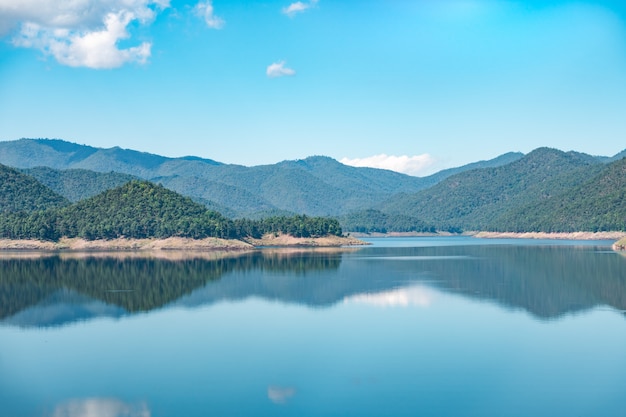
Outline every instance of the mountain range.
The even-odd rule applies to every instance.
[[[81,169],[102,173],[117,173],[130,175],[162,184],[166,187],[234,217],[253,217],[269,213],[294,213],[312,215],[340,215],[370,207],[375,202],[379,202],[399,193],[413,193],[429,187],[447,177],[471,169],[498,166],[522,157],[520,153],[510,153],[494,159],[440,172],[429,177],[419,178],[387,170],[346,166],[331,158],[320,156],[314,156],[305,159],[251,167],[220,163],[212,160],[195,157],[169,158],[157,155],[119,148],[101,149],[59,140],[35,139],[22,139],[15,141],[0,142],[0,163],[13,167],[24,169],[47,167],[57,170]],[[59,180],[43,181],[53,189],[73,201],[75,196],[55,184]],[[56,175],[67,177],[65,172]],[[31,175],[39,173],[31,171]]]
[[[260,218],[272,215],[298,214],[339,217],[346,231],[379,231],[486,230],[525,231],[626,230],[625,183],[626,150],[614,156],[596,156],[541,147],[525,155],[512,152],[493,159],[442,171],[426,177],[414,177],[387,170],[346,166],[329,157],[313,156],[305,159],[252,167],[228,164],[192,156],[172,158],[120,148],[102,149],[54,139],[22,139],[15,141],[0,142],[0,163],[19,169],[30,178],[58,195],[57,205],[65,201],[79,201],[138,178],[160,184],[231,218],[243,217]],[[41,194],[33,188],[32,194]]]

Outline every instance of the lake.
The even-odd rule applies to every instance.
[[[54,255],[31,257],[0,253],[0,417],[301,416],[626,416],[626,257],[611,251],[609,242],[452,238],[371,238],[372,246],[334,250],[263,249],[255,252],[193,259],[87,255],[79,256]]]

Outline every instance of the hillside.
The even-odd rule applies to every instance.
[[[424,222],[417,218],[401,214],[392,214],[384,213],[378,210],[368,209],[362,211],[354,212],[340,217],[339,220],[343,229],[351,232],[366,233],[408,232],[433,233],[437,231],[435,227]]]
[[[69,204],[67,200],[49,188],[40,183],[34,178],[24,174],[15,169],[0,164],[0,213],[5,213],[23,211],[31,212],[54,207],[60,207]]]
[[[88,239],[101,238],[111,239],[120,237],[133,238],[145,238],[152,237],[161,238],[176,236],[196,238],[214,237],[230,237],[231,230],[230,221],[218,213],[207,210],[204,206],[165,188],[145,181],[132,181],[122,186],[106,191],[98,195],[74,204],[59,211],[57,223],[57,232],[59,236],[80,237]]]
[[[585,182],[552,198],[542,200],[510,210],[492,224],[490,229],[501,231],[545,231],[550,232],[603,231],[626,230],[626,157],[608,165],[598,174]]]
[[[15,141],[0,142],[0,162],[20,168],[30,168],[45,166],[57,169],[83,169],[104,173],[114,171],[161,183],[168,188],[223,211],[235,217],[247,216],[258,217],[260,213],[301,213],[309,215],[340,215],[369,208],[399,193],[413,193],[432,185],[455,172],[460,172],[477,166],[473,164],[423,178],[414,177],[387,170],[346,166],[331,158],[318,156],[294,161],[286,161],[276,164],[251,167],[221,163],[196,157],[168,158],[151,154],[118,148],[101,149],[58,140],[32,139],[23,139]],[[492,160],[479,162],[480,166],[499,166],[519,156],[516,154],[508,154]],[[71,195],[71,199],[78,199],[79,195]]]
[[[130,175],[113,172],[103,173],[81,169],[58,170],[47,167],[35,167],[37,168],[23,169],[22,172],[34,178],[54,191],[71,201],[74,202],[94,196],[102,192],[122,185],[132,180],[138,178]]]
[[[541,148],[514,162],[500,167],[474,170],[452,176],[430,188],[414,194],[397,196],[384,203],[381,207],[381,211],[393,214],[405,214],[434,225],[439,229],[485,230],[505,212],[527,204],[551,198],[581,184],[604,167],[598,160],[573,152],[566,153],[555,149]]]

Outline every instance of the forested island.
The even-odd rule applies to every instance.
[[[213,238],[232,240],[252,240],[261,245],[268,239],[282,235],[308,239],[309,244],[315,245],[314,239],[332,236],[334,245],[357,243],[342,236],[342,227],[336,219],[324,217],[311,217],[304,215],[271,217],[255,220],[245,218],[232,220],[163,186],[143,180],[132,180],[121,186],[108,190],[89,198],[72,203],[16,170],[0,166],[2,206],[3,210],[0,214],[0,238],[11,240],[35,240],[47,242],[57,242],[61,239],[79,238],[87,241],[125,239],[129,240],[183,238],[198,240]],[[295,240],[292,244],[303,244],[301,240]]]

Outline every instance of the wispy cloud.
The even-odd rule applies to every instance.
[[[214,9],[211,0],[206,0],[208,1],[198,3],[195,8],[196,12],[199,16],[203,17],[208,27],[214,29],[220,29],[224,27],[225,21],[219,17],[214,14]]]
[[[431,155],[426,154],[411,156],[404,155],[400,156],[381,154],[372,156],[363,158],[356,158],[352,159],[345,157],[339,161],[343,164],[358,167],[368,167],[385,169],[416,176],[423,175],[435,165],[436,161]]]
[[[54,0],[33,0],[18,2],[11,0],[0,0],[0,36],[16,32],[12,37],[12,45],[19,47],[40,49],[45,55],[54,57],[60,64],[76,67],[85,67],[97,69],[116,68],[128,63],[146,63],[151,54],[151,43],[147,42],[127,48],[119,48],[119,41],[130,38],[127,28],[133,21],[145,25],[151,23],[156,14],[169,6],[169,0],[89,0],[65,2]]]
[[[282,9],[282,13],[288,15],[286,16],[292,17],[299,13],[301,13],[315,6],[318,2],[318,0],[311,0],[308,2],[303,2],[299,1],[292,3],[288,6],[287,6]]]
[[[296,74],[295,70],[285,67],[285,61],[281,61],[279,62],[273,63],[267,67],[266,72],[267,76],[271,78],[281,77],[286,76],[292,76]]]

